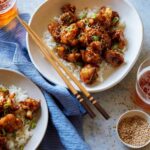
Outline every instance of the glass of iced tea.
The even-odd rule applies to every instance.
[[[17,13],[16,0],[0,0],[0,28],[4,27],[6,25],[12,20],[16,17]]]
[[[149,110],[150,112],[150,58],[149,58],[145,60],[140,66],[137,73],[136,91],[137,93],[137,100],[136,100],[139,105],[145,109]]]

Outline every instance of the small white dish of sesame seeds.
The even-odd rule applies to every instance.
[[[144,111],[138,110],[130,110],[121,115],[118,120],[116,130],[118,138],[124,145],[130,148],[137,149],[142,148],[146,146],[150,143],[150,116],[146,113]]]

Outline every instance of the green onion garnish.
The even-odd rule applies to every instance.
[[[0,87],[0,91],[2,92],[6,92],[8,89],[4,87]]]
[[[119,22],[119,17],[114,17],[112,21],[114,24],[118,22]]]
[[[89,22],[88,18],[87,20],[86,18],[85,23],[88,24]]]
[[[16,132],[14,132],[13,135],[14,138],[16,138]]]
[[[4,130],[2,127],[2,131],[1,129],[3,135],[5,136],[6,134],[5,128]]]
[[[71,26],[70,26],[65,29],[65,30],[69,32],[74,28]]]
[[[113,51],[114,49],[118,49],[118,43],[117,43],[113,45],[112,47]]]
[[[11,105],[11,103],[9,99],[8,99],[4,105],[3,104],[4,109],[6,109],[10,107]]]
[[[78,66],[82,67],[83,65],[83,63],[81,62],[76,62],[75,64]]]
[[[9,113],[9,110],[8,109],[4,109],[3,114],[4,112],[4,116],[5,115]]]
[[[99,39],[99,36],[94,36],[96,35],[92,36],[92,40],[95,41],[99,41],[100,37]]]
[[[23,150],[24,149],[24,145],[22,145],[18,148],[20,148],[20,150]]]
[[[92,17],[93,18],[95,19],[97,15],[95,12]]]
[[[36,123],[32,120],[30,123],[30,128],[33,129],[36,127]]]
[[[87,12],[83,12],[79,17],[79,19],[82,19],[86,17],[87,16]]]

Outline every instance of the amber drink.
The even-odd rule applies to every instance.
[[[141,107],[150,112],[150,59],[145,60],[140,66],[137,74],[136,92],[137,96],[136,103]]]
[[[16,0],[0,0],[0,28],[4,27],[6,25],[12,20],[16,17],[17,13]]]

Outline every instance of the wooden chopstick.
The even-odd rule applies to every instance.
[[[74,82],[85,95],[89,100],[96,108],[105,118],[106,119],[110,118],[109,117],[109,115],[107,113],[91,95],[81,84],[72,74],[61,62],[51,49],[46,45],[45,44],[32,29],[18,16],[17,17],[18,19],[23,25],[30,34],[34,35],[34,36],[38,41],[39,42],[41,47],[46,49],[51,56],[59,65],[66,73]]]
[[[75,95],[78,100],[83,106],[86,110],[91,118],[94,118],[96,115],[95,114],[91,109],[86,102],[81,96],[75,89],[66,77],[62,72],[55,62],[54,62],[48,52],[49,51],[46,51],[43,47],[38,41],[35,36],[31,33],[28,27],[29,26],[26,26],[25,22],[22,20],[17,16],[17,17],[20,22],[25,28],[29,33],[32,38],[40,48],[42,52],[48,61],[50,62],[57,72],[62,78],[66,84],[69,88],[71,92]]]

